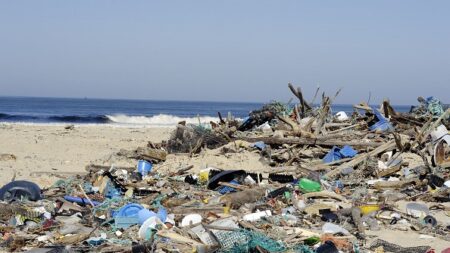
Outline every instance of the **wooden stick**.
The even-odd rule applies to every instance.
[[[91,200],[87,195],[83,188],[79,183],[78,186],[82,192],[83,195],[88,201],[91,205],[92,207],[96,207],[95,206]]]
[[[332,131],[327,132],[327,136],[329,134],[332,134],[347,130],[360,126],[361,126],[365,123],[362,122],[349,126],[339,129]]]
[[[385,143],[372,142],[354,141],[350,141],[330,140],[327,138],[322,138],[329,136],[324,136],[321,138],[289,138],[267,137],[243,137],[239,139],[252,142],[262,141],[267,144],[271,145],[281,145],[286,144],[290,145],[294,144],[301,145],[315,145],[332,147],[333,146],[340,146],[349,145],[355,147],[378,147],[383,145]]]
[[[218,184],[220,185],[229,187],[240,190],[245,190],[250,188],[248,186],[240,185],[233,184],[224,182],[219,182]]]

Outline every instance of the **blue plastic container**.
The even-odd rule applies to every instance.
[[[144,209],[145,208],[141,205],[137,204],[127,204],[120,208],[117,213],[117,216],[124,217],[131,217],[135,216],[137,217],[140,210]]]
[[[165,208],[161,207],[157,210],[159,211],[156,213],[147,209],[143,209],[138,212],[138,216],[139,222],[141,225],[149,218],[155,216],[156,216],[163,222],[165,222],[167,218],[167,211]]]
[[[155,214],[154,212],[147,209],[143,209],[138,212],[138,221],[140,225],[141,223],[141,225],[149,218],[153,216],[156,216],[156,212]]]
[[[139,224],[139,215],[138,215],[141,210],[145,210],[146,209],[142,206],[138,204],[131,203],[123,206],[117,211],[112,213],[112,215],[114,218],[116,227],[119,228],[127,228],[135,224]]]
[[[122,217],[118,216],[114,218],[115,222],[115,226],[118,228],[121,228],[126,229],[136,224],[139,224],[139,217],[135,216],[136,217]]]
[[[150,162],[143,160],[139,160],[138,162],[137,169],[139,173],[143,176],[145,176],[149,174],[151,172],[152,168],[152,164]]]

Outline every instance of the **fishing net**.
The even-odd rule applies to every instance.
[[[209,129],[199,126],[190,125],[188,126],[178,125],[172,134],[168,141],[167,148],[169,153],[198,153],[201,147],[207,147],[211,149],[215,149],[228,143],[229,141],[223,136]]]
[[[251,129],[256,126],[275,120],[277,115],[284,116],[288,115],[293,111],[288,106],[280,102],[275,101],[265,105],[260,109],[251,111],[248,117],[238,129],[240,131],[245,131]]]
[[[72,177],[69,178],[64,180],[62,179],[61,179],[55,182],[50,188],[60,188],[65,190],[66,195],[71,195],[79,190],[76,186],[80,184],[84,184],[84,181],[78,178]]]
[[[272,239],[261,233],[251,231],[243,229],[230,232],[224,232],[224,235],[226,235],[226,239],[218,238],[221,243],[222,248],[221,253],[230,253],[253,252],[255,248],[259,247],[269,252],[284,252],[307,253],[312,253],[316,252],[309,247],[305,245],[301,244],[290,247],[286,246],[283,242]]]
[[[428,111],[432,114],[434,118],[437,118],[443,114],[444,112],[441,102],[437,98],[433,97],[430,97],[426,99]]]
[[[225,242],[221,241],[223,249],[221,252],[226,253],[231,253],[250,252],[250,250],[255,248],[258,246],[270,252],[285,252],[287,249],[284,244],[278,241],[272,239],[260,233],[254,232],[247,230],[244,229],[225,233],[227,234],[227,239]]]

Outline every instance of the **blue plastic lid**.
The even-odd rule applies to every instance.
[[[138,204],[136,204],[130,203],[132,204],[128,204],[120,208],[116,215],[118,216],[125,217],[130,217],[137,216],[139,211],[143,209],[144,209],[144,207]]]

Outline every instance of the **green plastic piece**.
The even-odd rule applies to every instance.
[[[299,186],[302,191],[307,193],[312,192],[316,192],[321,191],[321,184],[319,183],[306,178],[302,178],[299,182]]]
[[[306,239],[305,239],[304,243],[306,244],[304,245],[312,246],[320,242],[320,238],[316,236],[312,236],[314,237],[310,237]]]

